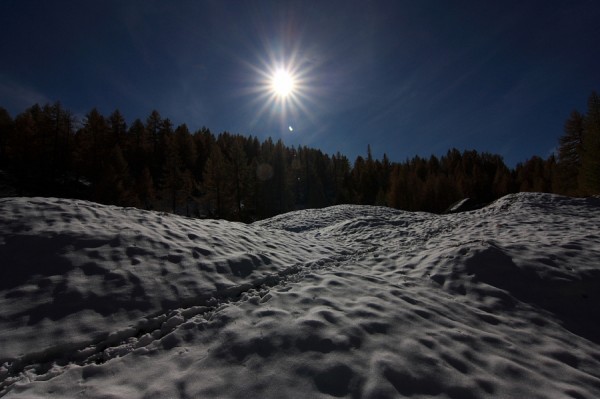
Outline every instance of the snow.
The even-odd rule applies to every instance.
[[[510,195],[476,211],[447,215],[404,212],[382,207],[342,206],[293,212],[249,225],[222,221],[192,219],[160,213],[55,198],[13,198],[0,200],[0,396],[15,398],[317,397],[380,398],[412,397],[467,398],[600,398],[600,201],[531,193]]]

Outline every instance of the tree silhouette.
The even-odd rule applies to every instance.
[[[579,175],[582,163],[582,142],[584,126],[584,116],[574,109],[565,123],[564,128],[565,134],[560,138],[558,154],[558,173],[559,179],[557,183],[559,192],[570,195],[575,195],[579,193]]]
[[[227,202],[229,194],[229,185],[227,180],[227,176],[230,172],[229,171],[230,166],[223,155],[219,145],[215,143],[211,148],[209,157],[205,165],[203,176],[204,183],[203,186],[205,193],[205,201],[208,206],[209,214],[215,217],[222,218],[226,216]]]
[[[6,109],[0,107],[0,167],[5,167],[9,162],[8,157],[9,151],[7,148],[8,144],[10,141],[14,131],[14,122]]]
[[[582,153],[581,162],[580,185],[584,194],[589,195],[600,194],[600,98],[596,92],[593,92],[588,99],[588,107],[584,122],[584,129],[582,139]]]
[[[241,220],[245,219],[244,211],[249,185],[249,171],[246,157],[241,138],[235,138],[232,143],[229,156],[231,168],[230,167],[231,176],[230,180],[231,182],[234,200],[234,208],[236,219]]]
[[[104,167],[95,188],[94,197],[96,201],[107,204],[113,204],[121,206],[134,206],[138,205],[137,195],[133,191],[133,186],[132,181],[126,161],[119,146],[115,145],[110,151],[107,156],[106,162],[103,163]]]

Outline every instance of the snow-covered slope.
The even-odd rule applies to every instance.
[[[600,398],[600,200],[576,199],[543,194],[509,195],[482,210],[443,216],[373,207],[343,206],[294,212],[250,225],[218,221],[194,220],[170,215],[61,199],[25,198],[0,199],[0,396],[25,398],[70,397],[134,398],[167,397],[413,397],[476,398],[482,397],[573,398]]]

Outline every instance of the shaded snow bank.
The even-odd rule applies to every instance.
[[[544,194],[514,194],[476,211],[442,216],[363,206],[344,206],[294,212],[250,225],[216,221],[193,220],[164,214],[97,205],[89,202],[36,198],[0,199],[0,363],[0,393],[12,397],[313,397],[436,397],[453,398],[505,397],[600,397],[600,273],[600,205],[596,199],[574,199]]]

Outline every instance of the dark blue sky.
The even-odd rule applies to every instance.
[[[365,155],[368,143],[378,159],[386,152],[392,161],[402,161],[411,156],[443,155],[450,147],[502,154],[509,167],[534,155],[548,156],[556,146],[565,120],[573,108],[584,112],[586,100],[592,90],[600,90],[600,4],[599,0],[541,1],[449,1],[445,0],[399,1],[127,1],[1,0],[0,5],[0,102],[13,116],[33,104],[59,101],[81,118],[94,106],[107,115],[118,107],[130,123],[136,118],[144,120],[154,108],[177,124],[187,123],[192,131],[205,126],[218,135],[222,131],[284,140],[287,145],[310,145],[331,154],[339,150],[353,161],[357,155]],[[288,102],[273,101],[265,87],[265,75],[282,64],[295,71],[298,89]]]

